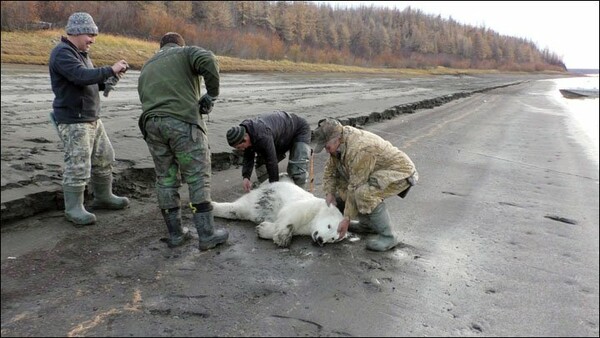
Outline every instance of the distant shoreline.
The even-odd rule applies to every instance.
[[[581,69],[577,68],[579,69],[570,69],[566,70],[570,73],[585,74],[599,74],[599,69],[584,69],[586,68]]]

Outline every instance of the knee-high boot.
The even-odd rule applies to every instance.
[[[385,204],[383,201],[372,212],[369,216],[370,225],[377,233],[376,237],[371,239],[367,243],[367,249],[375,251],[386,251],[395,247],[399,243],[391,228],[391,220]]]
[[[348,231],[355,233],[358,233],[373,234],[377,233],[373,227],[371,225],[370,215],[360,214],[358,216],[358,221],[354,220],[351,220],[349,226]]]
[[[296,185],[304,189],[308,180],[309,176],[309,169],[311,150],[310,146],[306,143],[302,142],[298,142],[293,144],[292,148],[290,151],[290,157],[287,170],[288,175],[291,177]]]
[[[84,196],[85,186],[63,186],[63,190],[65,206],[65,216],[69,221],[73,222],[76,226],[81,225],[90,225],[96,222],[96,218],[93,213],[89,213],[85,208],[83,204],[84,202]]]
[[[212,210],[208,211],[200,212],[195,212],[193,208],[193,220],[196,227],[199,239],[199,249],[203,251],[211,249],[218,245],[226,242],[229,234],[226,230],[222,229],[214,230],[214,218]]]
[[[92,184],[94,199],[91,206],[95,209],[102,209],[119,210],[128,207],[130,203],[128,198],[124,197],[115,196],[112,192],[112,185],[113,179],[112,174],[105,176],[92,176]]]
[[[186,242],[192,237],[187,227],[182,227],[181,222],[181,215],[180,208],[174,208],[170,209],[160,209],[168,229],[169,235],[169,239],[167,242],[168,247],[171,248],[177,247],[182,245]]]

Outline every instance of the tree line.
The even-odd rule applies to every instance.
[[[212,50],[215,54],[248,59],[289,60],[296,62],[327,63],[365,67],[394,68],[427,68],[440,66],[462,69],[494,69],[508,71],[541,71],[548,70],[565,71],[566,67],[560,57],[547,49],[540,50],[531,40],[501,35],[486,27],[475,27],[433,15],[408,7],[403,10],[370,6],[351,8],[301,1],[40,1],[1,1],[1,27],[4,32],[44,27],[64,28],[70,13],[84,10],[93,16],[101,32],[155,41],[168,31],[179,32],[189,45],[196,45]]]

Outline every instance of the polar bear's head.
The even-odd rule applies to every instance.
[[[328,208],[324,202],[325,207],[321,209],[315,218],[313,225],[311,236],[314,242],[315,242],[321,246],[326,243],[333,243],[345,239],[340,237],[337,230],[339,224],[342,220],[343,216],[337,207],[331,204]]]

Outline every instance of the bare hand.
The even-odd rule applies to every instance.
[[[128,69],[129,67],[126,61],[125,60],[121,60],[117,62],[111,67],[114,74],[120,78]]]
[[[243,188],[246,193],[250,192],[251,190],[252,184],[250,180],[246,178],[244,178],[243,181]]]

